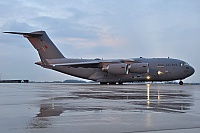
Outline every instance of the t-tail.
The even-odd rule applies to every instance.
[[[30,41],[30,42],[36,50],[37,50],[40,57],[42,64],[40,65],[48,65],[47,59],[53,59],[66,58],[63,55],[58,49],[55,45],[50,39],[46,33],[45,31],[37,31],[29,33],[13,32],[5,32],[3,33],[17,34],[22,35]]]

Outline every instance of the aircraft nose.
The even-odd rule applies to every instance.
[[[191,65],[190,68],[190,75],[194,74],[195,70]]]

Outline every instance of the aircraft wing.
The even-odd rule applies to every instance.
[[[103,60],[96,60],[98,61],[94,61],[80,62],[68,63],[56,64],[52,65],[55,67],[56,66],[63,66],[76,67],[91,68],[97,68],[102,66],[102,61]],[[111,61],[103,61],[105,63],[111,63]]]
[[[100,68],[104,66],[105,65],[117,63],[131,63],[129,62],[133,63],[135,61],[133,60],[112,60],[114,61],[110,60],[95,60],[91,61],[81,62],[68,63],[56,64],[52,65],[55,67],[56,66],[63,66],[76,67],[91,68]]]

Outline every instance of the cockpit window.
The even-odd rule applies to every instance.
[[[184,64],[185,66],[189,66],[189,64],[185,62]]]
[[[180,66],[183,66],[183,62],[182,63],[181,61]]]
[[[180,65],[181,66],[189,66],[189,64],[185,62],[181,62]]]

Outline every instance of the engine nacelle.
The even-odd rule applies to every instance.
[[[117,64],[111,64],[104,68],[102,68],[102,70],[114,75],[121,75],[128,74],[128,65],[124,63],[121,63]]]
[[[129,65],[129,71],[133,73],[141,73],[139,74],[149,73],[149,64],[147,63],[133,63]]]

